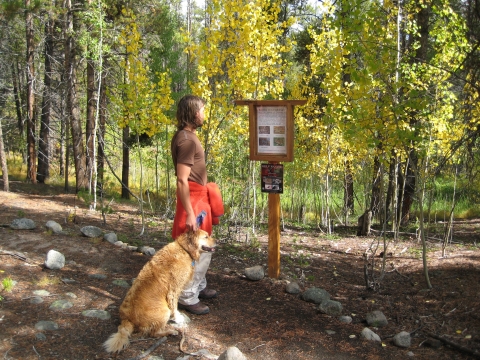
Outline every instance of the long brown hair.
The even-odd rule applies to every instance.
[[[198,96],[192,95],[185,95],[180,99],[178,103],[176,115],[177,123],[177,129],[181,130],[185,128],[185,126],[190,125],[196,127],[195,121],[197,112],[205,105],[206,101],[202,98]]]

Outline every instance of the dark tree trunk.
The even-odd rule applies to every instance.
[[[72,8],[71,0],[67,0],[65,4],[67,8],[66,16],[65,53],[66,89],[66,105],[72,136],[73,155],[75,168],[76,180],[76,192],[88,189],[88,179],[86,165],[86,159],[81,122],[76,83],[76,68],[77,66],[75,37],[74,30],[75,21],[74,12]],[[65,171],[68,172],[68,167]]]
[[[66,139],[68,135],[68,132],[67,127],[68,129],[67,118],[64,116],[61,117],[60,126],[60,134],[59,155],[59,173],[62,177],[65,173],[65,166],[66,148],[66,144],[67,140]],[[62,110],[64,110],[63,105],[62,103]]]
[[[35,133],[36,129],[35,124],[35,116],[34,112],[35,106],[34,81],[35,76],[34,61],[34,38],[33,15],[29,9],[30,7],[30,0],[25,0],[26,16],[26,43],[27,51],[26,55],[27,71],[27,180],[34,184],[37,182],[36,156],[35,137]]]
[[[68,138],[68,134],[65,138],[65,164],[64,168],[67,169],[64,173],[64,189],[66,193],[69,193],[69,174],[68,169],[70,165],[70,148]],[[68,124],[66,124],[67,126],[68,128]]]
[[[50,18],[45,25],[45,58],[44,63],[45,67],[44,82],[44,86],[42,106],[38,152],[38,171],[37,178],[38,182],[43,183],[49,175],[50,143],[49,139],[50,135],[51,93],[52,70],[51,61],[53,57],[53,37],[54,21]]]
[[[417,154],[415,150],[410,151],[409,159],[406,170],[406,177],[404,183],[402,180],[401,184],[405,184],[403,189],[399,192],[400,200],[403,195],[403,200],[401,208],[401,212],[400,223],[405,226],[410,220],[410,211],[414,200],[416,185],[416,172],[418,161]],[[403,181],[403,175],[402,178]]]
[[[66,167],[67,149],[68,135],[69,131],[68,126],[68,119],[65,99],[66,97],[66,88],[62,86],[61,93],[61,98],[62,98],[60,106],[61,111],[60,122],[60,133],[59,156],[59,172],[61,176],[65,176],[66,173],[68,177],[68,171],[65,171]],[[65,84],[64,77],[65,79],[65,72],[63,72],[61,76],[61,83]],[[67,187],[64,191],[68,191]]]
[[[129,132],[129,128],[127,125],[123,130],[123,154],[122,177],[122,190],[121,197],[124,199],[130,199],[130,193],[128,188],[129,186]]]
[[[0,119],[0,160],[2,172],[3,184],[3,191],[7,192],[10,190],[9,189],[8,168],[4,148],[3,135],[1,123],[1,116]]]
[[[354,197],[353,176],[351,170],[351,165],[348,160],[345,165],[344,189],[344,210],[346,215],[350,215],[354,213]],[[348,218],[348,216],[345,217]]]
[[[369,236],[371,232],[372,215],[372,211],[367,210],[367,211],[358,218],[357,229],[357,236]]]
[[[390,215],[391,213],[390,208],[392,205],[392,198],[393,200],[395,186],[394,185],[395,177],[396,159],[393,155],[390,159],[389,171],[388,176],[388,184],[385,204],[386,210],[386,217],[385,221],[388,223],[391,219],[390,220]]]
[[[89,188],[93,190],[94,183],[93,182],[93,162],[95,161],[94,156],[94,146],[96,106],[95,77],[94,63],[92,59],[87,59],[87,108],[86,131],[86,164],[87,174],[89,182]]]
[[[380,210],[381,202],[381,183],[383,174],[382,173],[380,163],[378,156],[375,156],[374,159],[373,169],[372,190],[372,194],[370,206],[370,209],[372,213],[372,216],[376,216]]]
[[[418,161],[418,157],[415,143],[413,143],[410,148],[408,155],[408,159],[406,173],[405,186],[403,192],[403,201],[401,204],[401,224],[404,225],[410,220],[410,215],[411,207],[414,201],[414,197],[416,189],[416,181]],[[427,62],[429,30],[429,20],[431,11],[431,7],[419,2],[420,10],[417,15],[417,22],[419,29],[419,36],[410,40],[409,47],[416,40],[418,40],[420,45],[416,51],[414,57],[409,61],[413,64]],[[420,126],[417,112],[413,111],[410,115],[410,124],[411,128],[416,129]]]
[[[12,64],[12,75],[13,89],[17,119],[18,128],[21,135],[23,134],[24,128],[24,120],[22,112],[22,107],[21,98],[22,100],[21,92],[20,88],[21,89],[19,72],[15,70],[15,66],[16,65]]]
[[[104,70],[102,73],[101,79],[100,96],[99,123],[97,139],[98,139],[97,164],[97,185],[100,191],[103,192],[104,174],[105,159],[104,148],[104,142],[106,119],[106,108],[107,104],[106,87],[105,83],[106,79],[106,73]],[[106,59],[104,59],[103,63],[105,68],[106,64]]]

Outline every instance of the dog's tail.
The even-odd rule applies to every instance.
[[[128,320],[122,320],[121,324],[118,327],[118,332],[111,335],[107,341],[102,345],[108,353],[114,352],[118,352],[126,348],[129,344],[129,338],[132,333],[134,329],[134,325]]]

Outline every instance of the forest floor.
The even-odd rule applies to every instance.
[[[330,236],[318,229],[283,228],[281,235],[281,273],[279,279],[266,278],[257,282],[247,281],[243,275],[244,268],[262,264],[267,271],[268,236],[263,232],[247,240],[244,232],[227,232],[227,227],[220,228],[216,235],[219,244],[207,275],[209,287],[218,290],[219,297],[204,302],[210,307],[210,314],[199,316],[188,314],[191,322],[186,333],[185,347],[191,352],[206,349],[218,356],[230,346],[236,346],[250,360],[377,359],[478,359],[480,347],[480,221],[471,220],[454,223],[453,238],[442,257],[441,244],[444,224],[431,225],[427,246],[427,262],[432,288],[428,290],[423,269],[421,245],[415,238],[415,230],[404,229],[401,239],[388,241],[385,276],[380,280],[380,248],[367,261],[364,254],[374,245],[383,241],[381,237],[357,237],[355,227],[338,228]],[[100,238],[82,237],[79,228],[88,225],[98,226],[105,232],[115,232],[119,239],[132,245],[147,245],[158,249],[169,241],[171,222],[163,220],[160,215],[148,215],[145,234],[139,235],[142,226],[138,208],[133,203],[111,202],[113,213],[106,215],[106,224],[99,212],[91,210],[73,194],[64,194],[50,185],[31,185],[12,181],[10,193],[0,192],[0,281],[8,277],[15,282],[12,291],[0,291],[0,359],[130,359],[139,356],[156,341],[135,333],[129,347],[116,356],[106,354],[101,345],[116,329],[119,322],[118,309],[128,289],[113,284],[114,280],[132,281],[150,257],[116,246]],[[297,281],[303,290],[312,287],[322,288],[343,305],[343,313],[353,318],[349,325],[317,311],[317,306],[285,291],[286,281]],[[365,341],[360,336],[367,312],[380,309],[388,319],[388,326],[371,329],[381,337],[381,342]],[[185,356],[179,350],[180,337],[172,336],[148,356],[170,360]],[[46,254],[51,248],[65,254],[66,266],[60,270],[47,270],[43,265]],[[398,348],[393,343],[391,338],[402,330],[413,334],[410,348]],[[33,230],[13,230],[8,226],[15,218],[33,219],[38,226]],[[44,331],[41,339],[34,325],[42,320],[55,321],[59,330]],[[81,316],[86,309],[108,310],[112,316],[107,320]],[[54,311],[49,308],[53,301],[67,298],[74,304],[69,310]],[[57,235],[46,232],[45,223],[51,219],[62,225],[65,234]],[[376,279],[373,289],[367,290],[364,272],[366,261],[373,265],[367,278]],[[43,289],[50,293],[41,304],[33,304],[34,291]],[[429,341],[433,336],[443,339],[436,344]],[[105,274],[105,279],[93,278],[91,274]]]

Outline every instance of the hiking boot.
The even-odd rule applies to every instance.
[[[212,289],[206,289],[206,288],[199,292],[199,296],[198,297],[202,299],[207,299],[216,298],[217,296],[217,291]]]
[[[179,309],[182,309],[187,311],[193,314],[199,315],[208,314],[209,312],[209,307],[205,305],[200,302],[196,303],[198,304],[190,305],[184,305],[179,303],[178,306]]]

